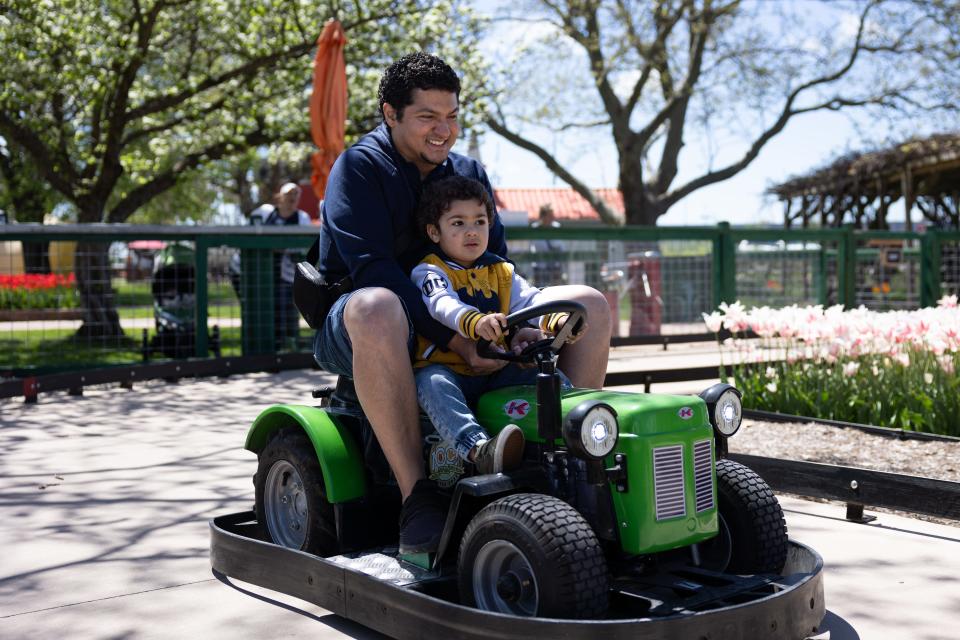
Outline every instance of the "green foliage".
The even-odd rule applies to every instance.
[[[0,134],[24,149],[46,182],[77,207],[79,222],[123,222],[146,203],[193,175],[192,170],[243,154],[246,150],[288,141],[308,143],[308,112],[314,44],[326,19],[336,16],[345,28],[349,42],[345,51],[350,85],[349,130],[354,137],[376,120],[375,87],[383,67],[400,53],[427,47],[448,56],[468,82],[474,71],[475,22],[456,0],[426,1],[367,0],[361,3],[253,0],[101,0],[9,0],[0,10]]]
[[[744,392],[744,407],[795,415],[881,426],[956,436],[960,436],[960,424],[956,421],[960,412],[960,378],[954,372],[960,369],[960,353],[955,353],[946,360],[937,358],[927,351],[912,349],[908,365],[884,355],[866,355],[857,359],[839,360],[832,364],[817,362],[780,363],[766,368],[744,365],[735,368],[735,384]]]

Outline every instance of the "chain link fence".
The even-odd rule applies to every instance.
[[[180,359],[310,352],[313,334],[295,311],[291,298],[292,268],[313,241],[317,228],[249,227],[138,227],[123,225],[60,226],[0,225],[0,374],[9,377],[25,371],[55,371]],[[960,233],[942,233],[925,239],[918,234],[854,233],[848,230],[741,230],[722,226],[714,228],[614,228],[508,229],[510,255],[519,272],[537,287],[582,283],[603,292],[612,310],[612,334],[623,339],[705,333],[702,317],[723,301],[739,300],[748,306],[860,304],[878,310],[915,308],[960,290]]]

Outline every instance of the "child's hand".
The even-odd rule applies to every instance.
[[[506,316],[502,313],[494,313],[485,316],[477,322],[476,328],[476,332],[479,337],[494,343],[498,342],[503,335],[502,327],[506,327]]]

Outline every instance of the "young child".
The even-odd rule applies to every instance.
[[[426,185],[417,212],[418,225],[436,246],[412,271],[411,278],[420,289],[424,303],[434,319],[471,340],[486,339],[494,343],[501,339],[506,315],[545,301],[540,291],[516,274],[512,264],[487,251],[489,230],[493,215],[493,204],[487,190],[477,181],[459,176],[451,176]],[[507,425],[493,440],[480,426],[470,408],[484,391],[512,385],[534,383],[538,370],[510,364],[493,374],[475,376],[457,353],[441,350],[420,336],[414,365],[419,403],[443,438],[452,443],[462,459],[473,463],[481,475],[515,469],[521,463],[524,445],[523,432],[515,425]],[[553,314],[541,320],[541,328],[553,332],[561,328],[568,314]],[[515,348],[530,337],[530,330],[542,337],[539,331],[528,329],[514,339]],[[571,387],[569,381],[561,374],[563,387]]]

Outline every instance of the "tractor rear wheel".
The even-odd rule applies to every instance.
[[[333,509],[326,496],[322,473],[313,445],[305,433],[299,427],[289,426],[275,432],[259,455],[258,471],[254,477],[256,516],[269,540],[279,545],[320,555],[330,555],[336,551],[336,528]]]

